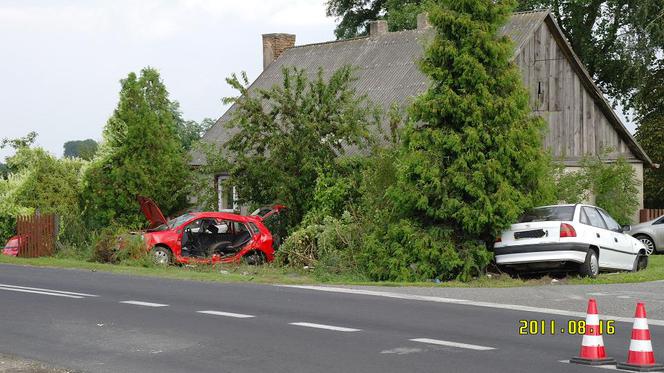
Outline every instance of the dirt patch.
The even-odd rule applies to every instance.
[[[73,370],[53,367],[43,363],[18,357],[11,355],[0,354],[0,373],[73,373],[78,372]]]

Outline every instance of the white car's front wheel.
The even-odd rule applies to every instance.
[[[587,277],[595,278],[599,273],[599,267],[597,255],[594,250],[588,249],[585,261],[580,267],[579,271],[582,276]]]
[[[635,272],[646,269],[648,264],[648,256],[643,254],[638,254],[635,259],[633,266],[633,270],[631,271]]]

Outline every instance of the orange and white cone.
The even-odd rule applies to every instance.
[[[617,368],[621,369],[644,372],[653,371],[659,371],[664,370],[664,365],[656,363],[652,346],[650,334],[647,320],[645,306],[640,301],[637,305],[628,355],[627,362],[617,364]]]
[[[607,357],[606,354],[602,336],[600,330],[600,324],[596,301],[591,298],[588,303],[585,331],[582,341],[580,352],[580,356],[570,359],[571,363],[590,365],[608,365],[616,363],[615,359]]]

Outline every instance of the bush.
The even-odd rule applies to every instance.
[[[59,226],[58,241],[64,244],[72,244],[79,245],[86,239],[88,232],[84,229],[79,206],[80,184],[80,175],[85,162],[75,159],[59,159],[40,148],[21,147],[17,149],[16,154],[6,159],[14,172],[5,179],[0,179],[0,236],[6,236],[15,230],[15,220],[18,215],[29,215],[38,209],[42,213],[52,213],[59,216]]]
[[[133,265],[148,266],[153,266],[150,259],[144,243],[142,237],[138,235],[129,233],[124,228],[108,227],[100,231],[98,236],[94,240],[92,258],[93,261],[103,263]]]
[[[19,205],[16,201],[16,194],[17,186],[23,181],[18,175],[9,175],[7,179],[0,179],[0,245],[4,246],[7,240],[12,236],[16,234],[16,217],[20,215],[28,215],[34,213],[33,209]]]
[[[305,70],[294,68],[283,68],[280,83],[267,89],[249,89],[245,73],[241,79],[234,75],[226,81],[237,90],[241,96],[224,101],[234,104],[233,116],[225,126],[233,135],[224,145],[224,150],[231,161],[229,185],[241,185],[238,196],[241,203],[264,205],[277,202],[288,206],[290,219],[289,230],[296,227],[315,206],[314,193],[325,199],[336,198],[338,193],[347,193],[341,184],[329,189],[331,196],[322,196],[316,186],[329,181],[319,177],[322,171],[334,176],[339,164],[337,160],[350,148],[364,149],[374,142],[370,127],[378,127],[380,119],[378,107],[369,102],[365,96],[357,94],[353,84],[356,79],[352,67],[344,66],[327,77],[321,68],[314,76],[309,76]]]
[[[559,167],[556,179],[556,194],[560,202],[569,203],[579,203],[590,200],[594,196],[596,205],[604,209],[621,224],[629,224],[639,206],[637,183],[634,170],[624,157],[620,157],[614,162],[607,162],[606,157],[609,150],[605,150],[600,156],[583,158],[581,162],[581,169],[577,171],[565,172],[563,167]]]
[[[382,232],[377,232],[367,237],[365,247],[362,253],[362,262],[368,276],[374,280],[419,281],[435,279],[442,280],[451,280],[456,278],[465,281],[469,280],[483,271],[490,261],[492,256],[487,250],[483,242],[472,241],[457,243],[454,237],[455,233],[447,228],[433,227],[426,229],[418,226],[410,220],[402,220],[395,224],[391,225]]]
[[[316,268],[316,271],[336,274],[358,272],[357,255],[362,237],[360,226],[349,212],[345,212],[340,220],[326,215],[321,223],[314,223],[306,225],[292,233],[284,243],[277,254],[277,263],[298,268],[306,267]]]

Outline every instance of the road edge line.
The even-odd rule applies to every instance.
[[[326,292],[374,296],[406,300],[411,300],[453,304],[518,311],[548,314],[555,315],[577,317],[581,319],[585,319],[586,313],[582,312],[569,311],[557,309],[508,304],[477,301],[442,297],[406,294],[358,289],[305,285],[273,285],[280,287],[319,291]],[[634,318],[609,315],[600,315],[602,319],[608,319],[620,322],[632,323]],[[664,326],[664,320],[648,319],[649,325]]]

